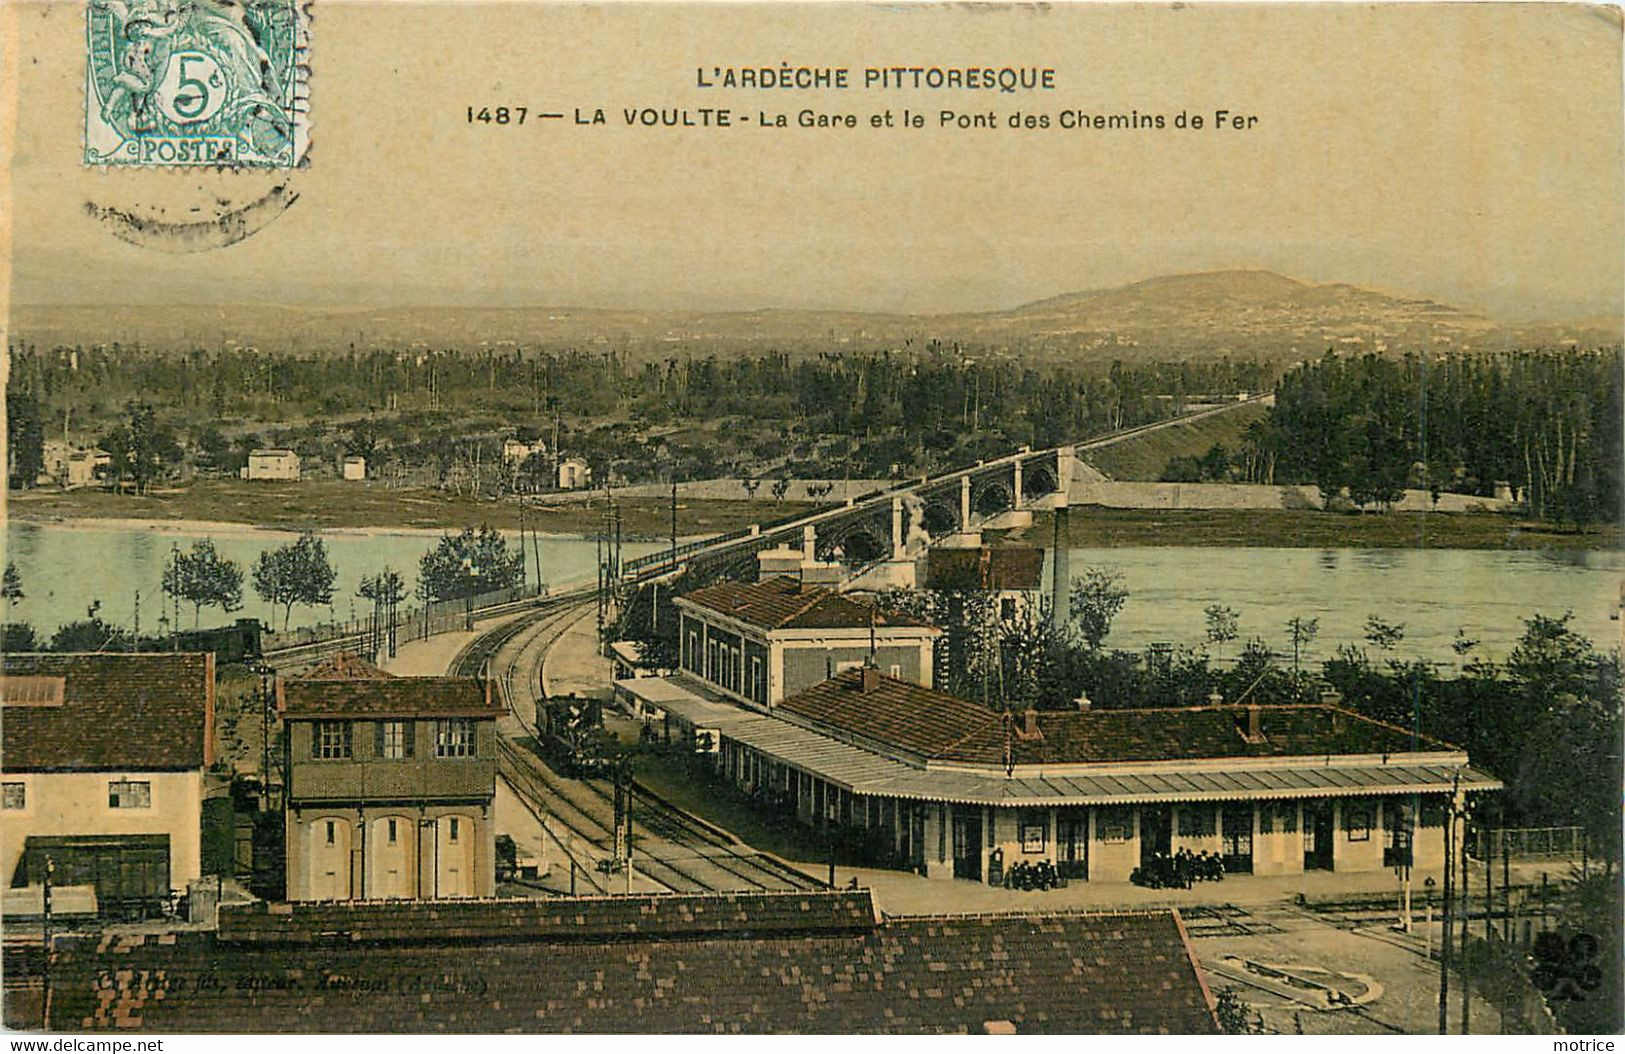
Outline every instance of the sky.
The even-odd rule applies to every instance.
[[[1619,13],[1561,5],[1025,6],[998,10],[953,6],[382,4],[322,1],[313,6],[310,164],[296,173],[89,169],[81,164],[85,44],[81,5],[17,3],[0,12],[14,41],[12,155],[7,207],[13,304],[274,304],[295,307],[446,305],[746,309],[773,306],[917,312],[985,310],[1167,274],[1242,266],[1440,300],[1507,319],[1621,314],[1625,245]],[[1053,67],[1056,89],[1042,92],[759,91],[698,88],[695,69],[783,64],[823,66],[972,66]],[[284,179],[299,200],[239,243],[191,254],[119,241],[87,205],[177,219],[253,200]],[[622,109],[729,107],[738,118],[808,109],[857,115],[859,129],[627,128]],[[1061,112],[1207,114],[1221,108],[1259,118],[1250,130],[1061,129]],[[467,120],[467,108],[506,104],[568,115],[504,128]],[[994,113],[997,129],[937,128],[940,110]],[[874,114],[925,113],[926,128],[869,128]],[[1049,129],[1010,130],[1015,112],[1050,117]],[[576,126],[575,108],[606,110],[605,126]]]

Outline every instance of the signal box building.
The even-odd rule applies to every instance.
[[[404,678],[339,672],[331,678],[278,682],[278,707],[286,727],[286,881],[289,900],[410,899],[492,896],[495,890],[494,814],[497,720],[502,710],[485,681],[450,677]]]
[[[0,682],[0,719],[4,723],[3,800],[0,866],[10,887],[42,884],[47,855],[55,867],[54,884],[94,886],[102,910],[145,910],[200,876],[204,771],[214,762],[214,655],[206,653],[96,654],[13,654],[5,656]]]
[[[912,869],[931,877],[994,881],[1014,863],[1048,861],[1072,880],[1123,882],[1157,855],[1186,850],[1220,855],[1228,871],[1276,876],[1314,870],[1369,873],[1405,861],[1425,870],[1443,864],[1442,820],[1452,795],[1500,789],[1500,782],[1473,768],[1461,749],[1424,736],[1413,747],[1411,733],[1332,705],[1246,706],[1000,713],[867,667],[843,673],[789,695],[766,713],[742,707],[718,691],[660,691],[658,680],[621,681],[617,689],[660,700],[672,738],[689,741],[741,789],[806,825],[838,834],[864,864]]]
[[[933,646],[941,631],[927,623],[830,589],[781,574],[756,583],[724,582],[677,597],[681,670],[710,691],[755,708],[769,710],[785,698],[870,659],[894,678],[926,686],[933,682]]]

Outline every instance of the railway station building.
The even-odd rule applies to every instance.
[[[289,900],[420,899],[493,896],[495,891],[495,791],[497,720],[503,709],[486,681],[455,677],[395,677],[335,671],[329,676],[277,682],[277,707],[284,721],[287,783],[285,827],[286,892]]]
[[[1185,850],[1221,856],[1228,872],[1283,876],[1307,871],[1370,872],[1409,862],[1424,871],[1442,865],[1444,816],[1453,796],[1500,789],[1498,780],[1473,768],[1460,748],[1372,720],[1334,705],[1219,705],[1166,709],[1035,711],[1007,715],[863,666],[790,694],[767,711],[750,709],[689,674],[617,682],[617,690],[638,698],[645,712],[659,712],[672,741],[693,746],[723,777],[763,804],[847,847],[857,864],[913,870],[930,877],[996,882],[1014,863],[1047,861],[1071,881],[1124,882],[1156,856]]]
[[[93,888],[101,912],[135,913],[155,910],[165,896],[185,889],[202,874],[202,832],[205,770],[214,762],[215,663],[213,653],[31,654],[6,654],[0,681],[0,717],[4,726],[1,864],[8,888],[41,887],[49,858],[62,911],[64,887]]]
[[[726,581],[678,596],[680,668],[718,694],[749,706],[770,709],[787,696],[871,660],[893,677],[926,686],[933,682],[933,646],[942,631],[924,622],[792,575],[774,575],[757,582]]]

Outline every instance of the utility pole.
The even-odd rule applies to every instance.
[[[678,486],[675,471],[672,475],[671,488],[670,517],[670,540],[672,569],[675,570],[677,559],[677,498]]]
[[[42,889],[43,964],[42,969],[42,1000],[41,1009],[42,1031],[50,1031],[50,1008],[52,992],[51,966],[53,942],[52,924],[53,898],[54,858],[48,854],[45,859]]]
[[[1454,793],[1446,808],[1444,831],[1444,856],[1442,902],[1441,950],[1439,978],[1438,1017],[1438,1035],[1448,1035],[1448,1015],[1449,971],[1452,947],[1454,895],[1452,886],[1454,850],[1455,800]]]
[[[1460,949],[1461,953],[1461,1035],[1470,1035],[1470,1004],[1471,988],[1468,966],[1467,944],[1469,939],[1470,909],[1469,825],[1464,807],[1463,811],[1459,866],[1460,876],[1462,928]]]
[[[268,811],[271,781],[269,760],[270,750],[269,744],[272,691],[271,681],[268,675],[269,667],[262,665],[260,669],[261,677],[262,713],[261,812]]]

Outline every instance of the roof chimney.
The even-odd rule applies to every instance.
[[[1092,708],[1092,702],[1086,693],[1081,693],[1075,700],[1076,709],[1080,712],[1089,712]]]
[[[1247,705],[1247,728],[1249,740],[1256,742],[1262,738],[1261,727],[1261,708],[1257,703]]]
[[[878,689],[880,682],[880,673],[877,666],[866,664],[860,668],[860,683],[861,691],[866,694]]]
[[[1034,739],[1041,738],[1042,734],[1038,726],[1039,711],[1035,708],[1030,706],[1022,713],[1023,723],[1018,735],[1024,739]]]

